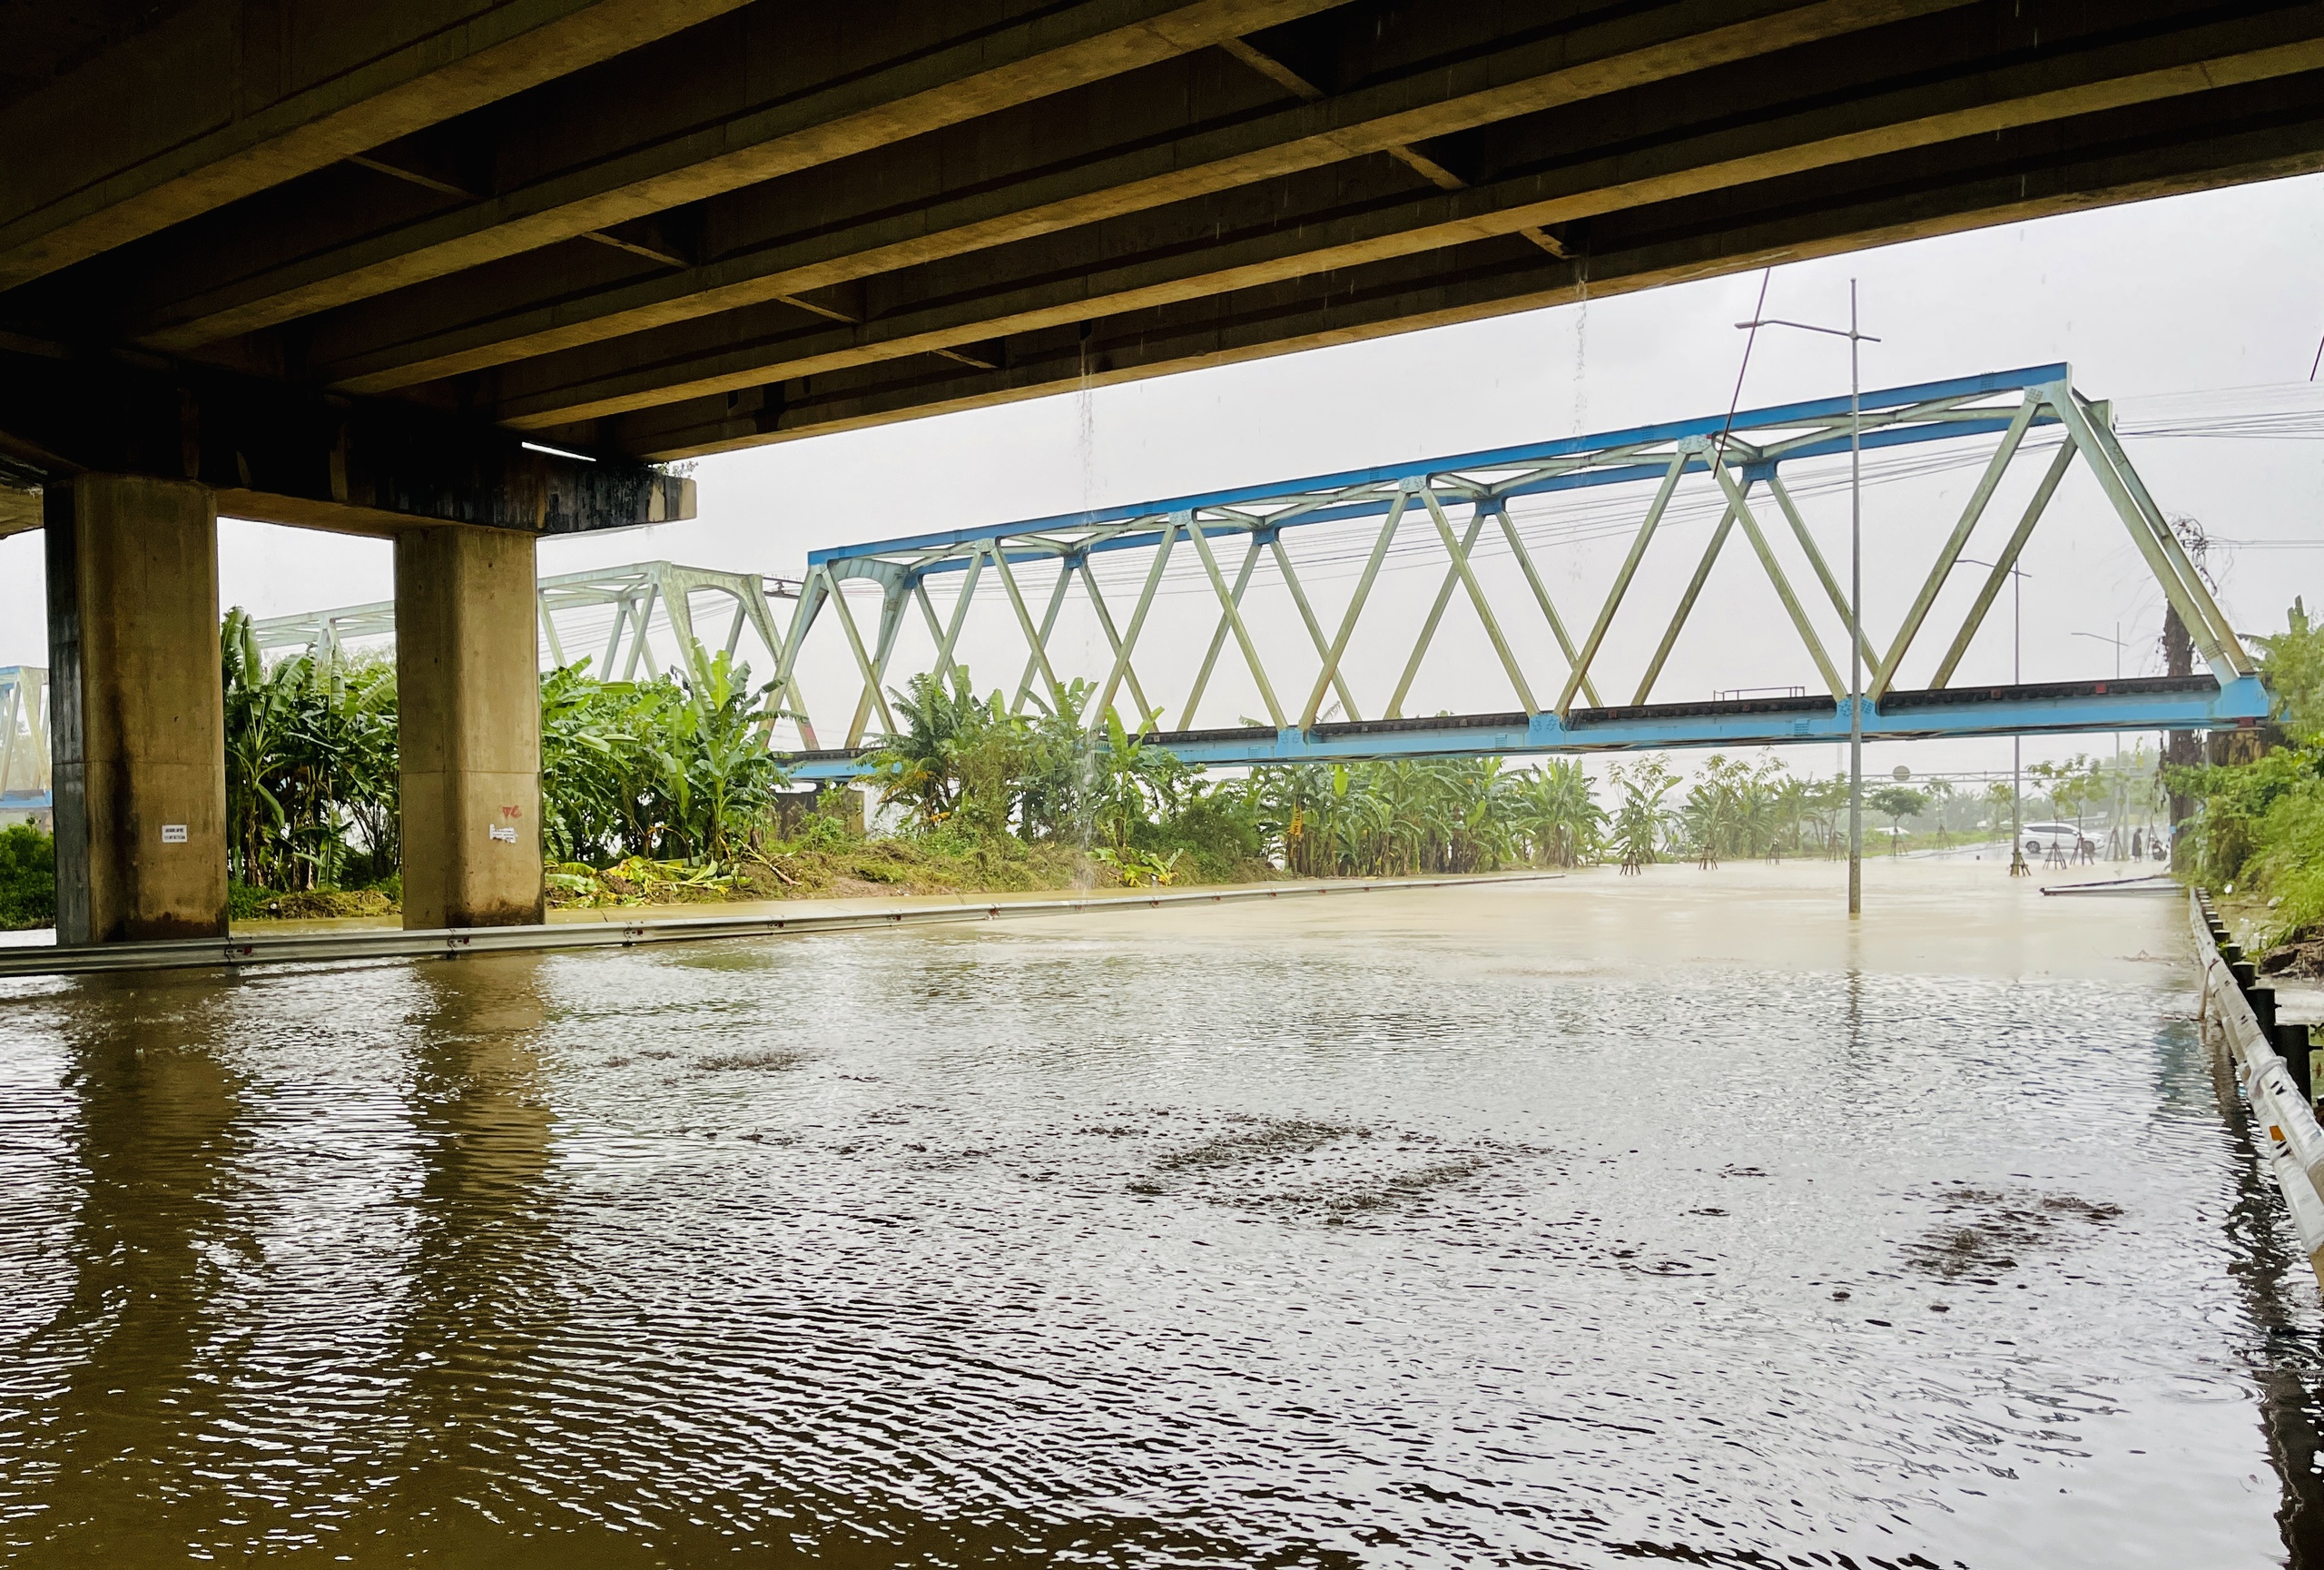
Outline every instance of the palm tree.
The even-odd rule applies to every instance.
[[[1537,864],[1570,867],[1595,858],[1603,848],[1606,814],[1597,802],[1586,770],[1580,759],[1553,758],[1545,760],[1535,773],[1520,776],[1513,796],[1519,825],[1531,842]]]
[[[263,849],[269,830],[287,821],[283,805],[267,783],[278,739],[288,722],[292,687],[282,679],[269,679],[249,613],[237,606],[228,612],[222,627],[222,678],[223,682],[228,785],[228,823],[231,858],[242,882],[262,886],[269,865]]]
[[[1935,812],[1936,832],[1940,846],[1950,846],[1948,814],[1955,796],[1955,790],[1952,782],[1941,778],[1928,782],[1926,793]]]
[[[961,738],[973,735],[985,716],[982,704],[974,696],[966,667],[954,667],[949,683],[937,673],[916,673],[901,693],[891,689],[894,715],[903,722],[903,731],[888,733],[871,761],[870,779],[879,786],[882,805],[904,803],[921,824],[939,824],[957,811],[962,785],[957,768]]]
[[[1847,779],[1836,775],[1832,778],[1809,782],[1803,792],[1807,814],[1816,827],[1827,859],[1837,859],[1841,853],[1842,842],[1839,823],[1847,807],[1849,794]]]
[[[1771,858],[1779,860],[1781,853],[1787,849],[1796,853],[1801,848],[1803,829],[1811,819],[1813,808],[1813,787],[1811,783],[1786,773],[1777,783],[1772,810],[1775,824],[1775,835],[1770,851]]]
[[[1662,802],[1675,781],[1660,757],[1649,757],[1628,765],[1617,765],[1609,772],[1624,796],[1613,816],[1610,835],[1613,846],[1620,852],[1622,873],[1634,875],[1658,858],[1658,846],[1666,831]]]
[[[1109,708],[1104,717],[1104,747],[1093,757],[1092,809],[1096,822],[1108,831],[1117,852],[1129,846],[1137,828],[1176,806],[1181,785],[1189,772],[1175,754],[1145,741],[1144,736],[1156,716],[1150,713],[1138,733],[1133,736],[1116,712]]]
[[[735,666],[725,652],[709,657],[697,642],[691,647],[683,703],[676,706],[653,754],[661,768],[665,791],[675,809],[674,818],[692,852],[716,859],[732,858],[736,823],[764,813],[789,780],[766,746],[772,714],[762,705],[772,697],[773,683],[753,692],[748,684],[749,665]]]

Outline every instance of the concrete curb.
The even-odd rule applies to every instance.
[[[380,958],[449,958],[492,953],[606,947],[986,921],[1015,916],[1078,914],[1117,907],[1137,908],[1555,880],[1563,873],[1519,873],[1433,878],[1327,881],[1258,887],[977,903],[862,911],[561,923],[489,928],[312,933],[184,940],[85,948],[36,947],[0,950],[0,978],[222,966],[232,969],[268,964],[325,964]]]

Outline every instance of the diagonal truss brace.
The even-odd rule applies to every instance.
[[[1997,560],[1935,667],[1935,687],[1953,680],[2038,521],[2081,457],[2217,677],[2240,682],[2254,669],[2211,591],[2121,448],[2108,409],[2074,392],[2066,366],[2049,366],[1870,392],[1862,399],[1862,439],[1866,449],[1997,436],[1969,499],[1935,549],[1908,610],[1877,638],[1858,620],[1783,474],[1787,465],[1847,452],[1853,422],[1847,400],[1828,400],[1134,507],[1104,509],[992,529],[931,534],[810,555],[829,568],[803,599],[787,657],[842,578],[893,572],[876,647],[866,651],[844,605],[837,617],[866,686],[854,733],[872,715],[909,597],[928,623],[939,672],[953,669],[989,558],[1025,651],[1012,713],[1067,688],[1056,646],[1075,577],[1081,577],[1111,657],[1084,724],[1109,712],[1126,684],[1145,731],[1161,723],[1134,663],[1153,616],[1175,547],[1191,537],[1208,608],[1185,647],[1191,681],[1176,716],[1179,737],[1194,742],[1227,638],[1234,640],[1285,748],[1319,726],[1326,700],[1351,725],[1365,726],[1351,656],[1390,566],[1416,553],[1406,522],[1415,508],[1429,513],[1433,597],[1396,675],[1382,716],[1404,735],[1407,709],[1456,592],[1466,594],[1531,730],[1542,738],[1611,722],[1598,690],[1614,621],[1637,597],[1639,577],[1690,476],[1705,475],[1717,491],[1713,532],[1637,681],[1631,707],[1648,706],[1732,533],[1741,529],[1825,690],[1839,706],[1846,695],[1821,617],[1827,605],[1863,669],[1874,709],[1899,690],[1963,558],[2036,430],[2058,429],[2042,476]],[[1585,637],[1572,637],[1510,507],[1516,497],[1633,482],[1653,490]],[[1543,706],[1493,604],[1475,553],[1497,528],[1566,665],[1555,699]],[[1371,535],[1351,595],[1329,627],[1318,615],[1288,543],[1302,526],[1363,519]],[[1251,607],[1264,555],[1278,572],[1318,662],[1304,703],[1287,711],[1261,648],[1265,628]],[[1092,566],[1100,552],[1139,552],[1145,583],[1126,626],[1118,627]],[[1058,572],[1040,607],[1028,602],[1018,569],[1055,558]],[[923,580],[936,571],[963,574],[942,617]],[[1812,617],[1777,547],[1814,578]],[[1244,546],[1230,575],[1215,542],[1239,538]],[[1762,523],[1768,495],[1787,526],[1771,533]],[[1884,518],[1877,549],[1894,552],[1898,530]]]

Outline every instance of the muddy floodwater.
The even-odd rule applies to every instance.
[[[2167,897],[2042,898],[1986,865],[1874,864],[1863,931],[1848,933],[1836,866],[1589,872],[1562,881],[655,949],[531,954],[255,974],[0,982],[0,1559],[42,1565],[286,1562],[584,1567],[673,1565],[1637,1565],[2028,1567],[2316,1565],[2319,1297],[2197,1042],[2181,904]]]

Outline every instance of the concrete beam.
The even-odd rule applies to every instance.
[[[426,528],[401,533],[396,541],[396,617],[403,917],[406,929],[523,925],[543,921],[545,900],[540,819],[540,731],[537,633],[537,541],[523,535],[457,528]]]
[[[737,39],[741,60],[715,36],[689,40],[680,66],[704,83],[704,92],[661,80],[651,96],[655,113],[686,117],[667,133],[637,138],[639,112],[609,118],[596,84],[585,77],[546,89],[601,128],[616,125],[636,140],[416,222],[367,230],[338,243],[238,245],[194,262],[195,277],[245,258],[263,264],[149,310],[132,334],[149,348],[187,350],[562,241],[608,231],[663,211],[1098,80],[1324,7],[1332,0],[1087,0],[1037,9],[1019,5],[997,26],[974,9],[925,0],[887,28],[835,28],[819,49],[801,35],[795,11],[761,8],[754,27]],[[541,123],[559,117],[558,106],[527,106],[507,133],[535,147],[556,145]]]
[[[872,15],[761,0],[436,121],[413,109],[418,128],[0,292],[0,488],[23,491],[92,471],[199,481],[237,513],[374,532],[460,522],[532,534],[683,517],[686,487],[635,462],[1062,390],[1085,374],[1114,380],[1493,314],[1600,292],[1925,232],[2311,166],[2324,74],[2324,0],[1552,0],[1512,9],[1495,0],[885,0]],[[321,92],[320,62],[383,59],[411,7],[365,23],[333,0],[178,0],[127,18],[118,62],[165,35],[170,17],[237,5],[243,48],[261,6],[327,32],[269,92]],[[493,23],[550,28],[582,0],[497,0]],[[94,143],[187,115],[188,90],[92,133]],[[486,0],[428,0],[451,38]],[[526,451],[512,426],[603,462]],[[655,0],[597,0],[596,15],[640,17]],[[43,135],[86,108],[49,100]],[[276,113],[243,82],[245,121]]]
[[[45,492],[53,766],[58,878],[58,941],[72,945],[223,936],[227,931],[227,814],[214,505],[201,485],[132,476],[85,475]]]
[[[565,430],[667,459],[1002,402],[1571,302],[1581,298],[1585,267],[1590,298],[1997,223],[2324,169],[2324,74],[2311,74],[1954,142],[1611,214],[1581,226],[1586,255],[1561,262],[1514,234],[1104,319],[1085,342],[1078,327],[1053,328],[1004,343],[1006,363],[982,371],[930,357],[891,361],[580,423]]]
[[[1504,49],[1492,36],[1468,37],[1474,19],[1450,9],[1424,19],[1442,31],[1410,45],[1392,74],[1343,94],[1264,112],[1236,109],[1236,99],[1195,71],[1148,84],[1108,80],[1076,102],[1043,101],[1012,126],[975,126],[869,153],[812,180],[774,181],[720,198],[703,221],[721,253],[714,260],[599,286],[573,277],[567,259],[539,257],[532,300],[508,301],[493,283],[435,299],[398,298],[317,328],[310,348],[322,379],[349,390],[384,390],[754,305],[793,302],[867,279],[1233,190],[1522,115],[1905,19],[1961,8],[1964,0],[1690,0],[1608,19],[1595,13]],[[930,185],[930,173],[952,172],[953,189]],[[1345,24],[1368,32],[1374,20],[1366,11]]]
[[[1130,223],[1103,224],[881,281],[872,321],[858,325],[805,324],[786,306],[759,307],[529,361],[502,373],[497,413],[516,428],[540,428],[992,341],[1416,254],[1969,138],[2324,68],[2324,5],[2266,19],[2093,46],[1997,70],[1977,62],[1950,76],[1858,94],[1829,94],[1815,108],[1591,158],[1546,157],[1547,170],[1449,193],[1403,174],[1402,197],[1359,178],[1360,164],[1239,190],[1216,201],[1184,203]]]
[[[0,538],[40,528],[43,522],[43,504],[40,493],[33,490],[0,488]]]
[[[479,106],[623,53],[733,8],[743,0],[439,0],[436,5],[350,7],[327,0],[202,0],[0,112],[0,145],[11,150],[0,179],[0,290],[15,285]]]
[[[405,403],[329,398],[275,382],[202,367],[134,362],[16,340],[0,348],[0,450],[17,469],[61,479],[96,471],[201,483],[230,514],[268,521],[378,534],[437,523],[458,523],[531,534],[584,532],[689,518],[694,511],[694,483],[625,459],[589,459],[527,449],[513,433]]]

